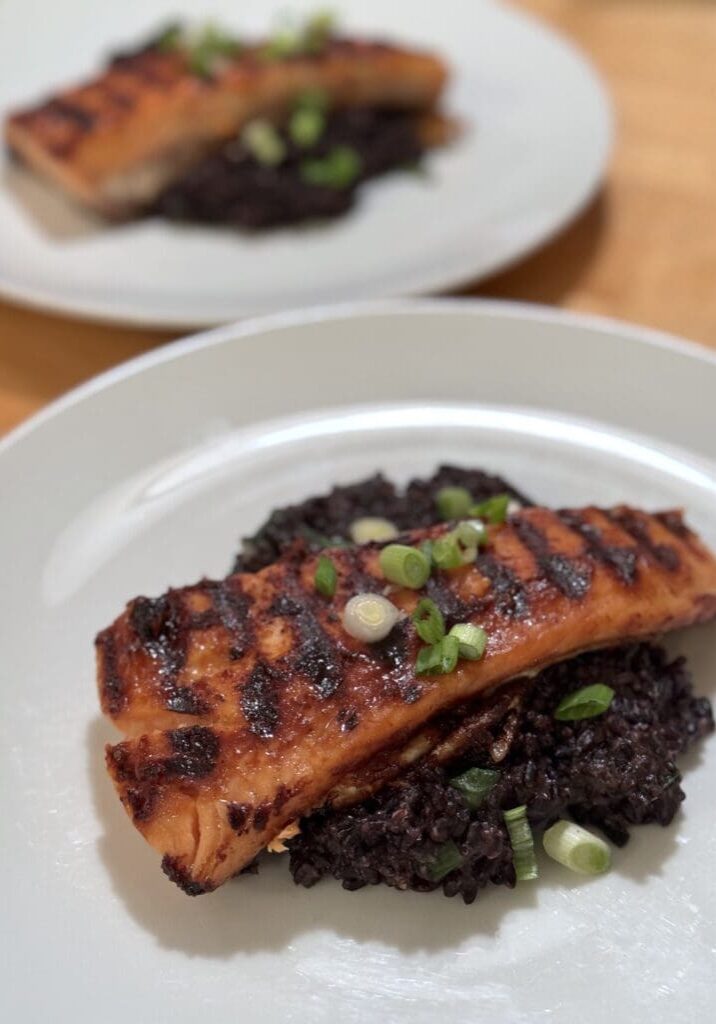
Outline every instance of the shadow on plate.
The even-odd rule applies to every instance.
[[[99,718],[90,724],[87,735],[88,769],[97,813],[105,829],[98,842],[99,852],[116,893],[137,925],[154,935],[161,946],[198,957],[227,958],[239,952],[247,955],[286,948],[302,933],[321,930],[362,943],[377,941],[404,952],[433,951],[457,948],[472,935],[496,936],[503,920],[516,911],[538,908],[540,893],[550,886],[567,893],[600,882],[570,874],[543,858],[543,874],[538,884],[523,884],[513,891],[495,888],[482,893],[472,907],[438,893],[430,895],[404,894],[380,886],[349,894],[333,881],[324,881],[310,891],[293,885],[284,857],[267,858],[258,876],[246,875],[205,896],[193,899],[184,895],[161,874],[158,856],[129,824],[103,767],[103,745],[118,738],[109,725]],[[664,863],[677,848],[676,829],[637,828],[627,849],[615,852],[615,868],[624,876],[642,883],[661,872]],[[684,768],[693,767],[697,754],[685,761]]]
[[[533,255],[479,285],[464,289],[462,293],[493,298],[509,299],[546,304],[558,304],[576,285],[589,268],[598,252],[608,218],[608,193],[602,190],[582,213],[554,239]]]

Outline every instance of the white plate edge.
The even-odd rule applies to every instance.
[[[526,323],[533,322],[577,327],[608,334],[618,333],[630,343],[668,350],[716,367],[716,352],[704,345],[655,328],[640,325],[614,317],[573,311],[540,304],[510,300],[484,299],[465,297],[436,297],[374,300],[300,308],[243,319],[186,336],[159,346],[95,375],[51,401],[0,438],[0,457],[56,417],[84,400],[148,369],[181,358],[189,353],[259,335],[269,330],[305,326],[316,323],[357,319],[367,316],[403,316],[415,313],[484,315]]]

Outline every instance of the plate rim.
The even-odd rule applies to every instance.
[[[503,15],[529,25],[532,30],[555,41],[566,55],[579,63],[597,106],[597,118],[603,138],[602,148],[589,176],[585,178],[571,203],[565,207],[547,230],[530,231],[531,238],[516,252],[497,259],[481,272],[470,271],[471,258],[468,254],[460,262],[464,270],[441,272],[439,265],[429,272],[413,276],[413,283],[400,288],[399,293],[379,290],[368,299],[346,300],[345,303],[383,301],[396,297],[409,298],[424,295],[437,295],[475,285],[518,264],[551,242],[586,210],[598,193],[614,150],[616,131],[616,114],[610,91],[604,78],[592,57],[575,40],[559,27],[529,11],[497,3]],[[239,316],[253,318],[275,315],[271,312],[253,310],[248,306],[227,320],[221,317],[193,320],[157,305],[155,313],[146,314],[109,309],[103,300],[86,299],[80,303],[42,287],[36,288],[5,281],[0,273],[0,297],[26,309],[75,318],[85,322],[158,330],[180,329],[193,332],[233,322]]]
[[[194,352],[258,336],[268,331],[336,321],[354,320],[372,316],[447,315],[465,314],[528,323],[533,322],[586,329],[607,334],[618,334],[630,344],[671,351],[716,368],[716,352],[703,343],[690,340],[670,332],[614,317],[576,311],[524,301],[465,297],[402,298],[360,301],[299,308],[242,319],[187,335],[152,348],[93,376],[58,396],[25,419],[0,438],[0,473],[3,456],[67,410],[80,404],[86,399],[156,366],[172,362]]]

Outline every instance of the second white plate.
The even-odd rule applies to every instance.
[[[0,294],[24,302],[77,315],[157,326],[184,326],[223,322],[243,315],[330,302],[434,291],[484,277],[529,251],[556,231],[586,202],[601,178],[610,147],[611,123],[608,100],[594,72],[572,47],[529,17],[489,0],[446,0],[436,5],[405,0],[343,0],[335,5],[347,30],[434,48],[448,59],[455,73],[446,106],[465,120],[466,134],[454,147],[430,157],[428,176],[399,174],[367,186],[354,213],[329,225],[252,237],[218,229],[174,225],[153,220],[113,228],[91,220],[22,169],[0,162]],[[32,40],[24,46],[5,46],[0,67],[0,115],[93,71],[108,51],[132,42],[178,14],[201,19],[211,15],[238,31],[264,32],[282,4],[249,0],[238,7],[233,0],[135,0],[98,6],[90,0],[70,0],[50,6],[43,0],[6,0],[0,7],[0,39]],[[291,9],[309,9],[316,4],[298,0]]]

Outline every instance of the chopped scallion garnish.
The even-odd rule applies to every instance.
[[[223,31],[210,21],[196,30],[186,30],[179,24],[174,24],[167,27],[156,40],[155,47],[162,52],[183,51],[190,70],[200,77],[210,77],[217,69],[217,64],[222,57],[233,57],[240,53],[242,45],[239,40]]]
[[[210,77],[216,70],[218,61],[223,57],[232,57],[239,53],[241,46],[238,40],[230,36],[209,21],[196,35],[190,36],[187,45],[187,55],[190,69],[196,74],[202,77]]]
[[[289,123],[289,135],[295,144],[303,148],[311,147],[318,141],[325,129],[325,116],[322,111],[315,108],[301,107],[292,114]]]
[[[433,562],[437,568],[445,570],[450,570],[461,567],[463,565],[461,553],[456,540],[450,533],[446,535],[438,538],[433,542],[432,551],[432,558]]]
[[[472,498],[469,492],[464,488],[456,486],[450,486],[439,489],[435,499],[438,512],[441,518],[448,521],[461,518],[467,515],[472,503]]]
[[[424,553],[418,549],[404,545],[391,544],[381,550],[379,557],[379,564],[384,576],[391,582],[413,589],[419,589],[424,586],[430,574],[430,564]]]
[[[532,833],[527,816],[527,809],[525,804],[505,811],[503,815],[509,835],[513,853],[513,860],[517,881],[523,881],[532,880],[538,878],[538,870],[535,853]]]
[[[311,53],[321,53],[326,46],[335,27],[335,16],[332,11],[322,10],[316,12],[307,19],[303,31],[303,45],[306,52]]]
[[[302,525],[298,530],[298,534],[305,539],[312,548],[317,549],[333,547],[350,547],[352,543],[348,540],[337,536],[332,537],[324,535],[308,526]]]
[[[562,721],[575,721],[600,715],[607,711],[616,692],[609,686],[602,684],[593,684],[567,695],[559,704],[553,714],[556,719]]]
[[[480,660],[484,654],[487,642],[487,635],[484,629],[469,623],[461,623],[453,626],[448,634],[458,640],[460,657],[469,660]]]
[[[346,145],[338,145],[333,147],[325,157],[303,160],[300,166],[300,172],[303,180],[312,185],[329,188],[342,189],[350,187],[360,175],[362,167],[362,161],[356,150]]]
[[[415,671],[417,675],[432,675],[449,674],[455,670],[459,656],[459,643],[455,637],[447,636],[431,646],[422,648],[417,656]]]
[[[364,593],[352,597],[347,603],[342,616],[343,625],[347,632],[355,638],[367,643],[375,643],[385,638],[390,632],[400,617],[400,611],[386,598],[380,594]]]
[[[337,584],[337,572],[333,562],[327,555],[320,555],[317,562],[314,578],[314,583],[316,590],[324,596],[329,598],[334,596]]]
[[[302,53],[302,40],[298,31],[293,26],[285,25],[275,31],[262,50],[260,55],[267,60],[279,60],[294,56]]]
[[[432,541],[426,539],[419,544],[419,549],[424,555],[428,561],[429,565],[432,566],[433,562],[433,551],[434,545]]]
[[[419,637],[427,644],[437,644],[445,635],[445,623],[442,613],[435,603],[430,598],[423,598],[418,603],[413,613],[412,619]]]
[[[179,48],[183,39],[183,33],[182,26],[177,22],[166,27],[157,38],[155,44],[158,49],[163,52],[170,52]]]
[[[508,494],[500,494],[490,498],[469,508],[469,515],[475,518],[482,519],[491,524],[500,524],[504,522],[507,516],[510,497]]]
[[[443,570],[450,570],[474,563],[479,545],[484,542],[485,533],[471,523],[462,523],[456,528],[433,542],[432,551],[432,560],[436,567]]]
[[[241,137],[242,142],[258,162],[267,166],[274,166],[279,164],[284,160],[286,153],[286,147],[277,130],[269,121],[262,119],[256,119],[247,123],[242,132]]]
[[[461,522],[452,532],[452,534],[458,542],[461,547],[466,550],[479,547],[486,542],[487,536],[485,528],[481,524],[470,522]]]
[[[303,91],[298,97],[296,104],[296,109],[314,109],[325,113],[328,109],[330,105],[330,97],[325,90],[318,88],[311,88]]]
[[[269,40],[261,52],[262,58],[270,60],[277,60],[304,55],[316,55],[324,50],[331,36],[335,19],[330,12],[317,12],[306,20],[303,26],[287,23],[281,26]]]
[[[394,538],[399,534],[396,526],[388,520],[380,517],[368,517],[359,518],[353,521],[350,526],[350,535],[355,544],[366,544],[372,542],[384,542]]]
[[[472,809],[480,807],[499,779],[499,771],[474,767],[455,777],[450,780],[450,785],[461,793],[467,805]]]
[[[434,859],[428,869],[429,878],[434,881],[440,881],[452,871],[459,867],[463,863],[463,858],[459,850],[453,840],[447,840],[437,851]]]
[[[594,875],[607,871],[611,862],[611,851],[606,842],[575,823],[561,820],[545,831],[543,838],[544,849],[550,857],[571,870],[581,874]]]

